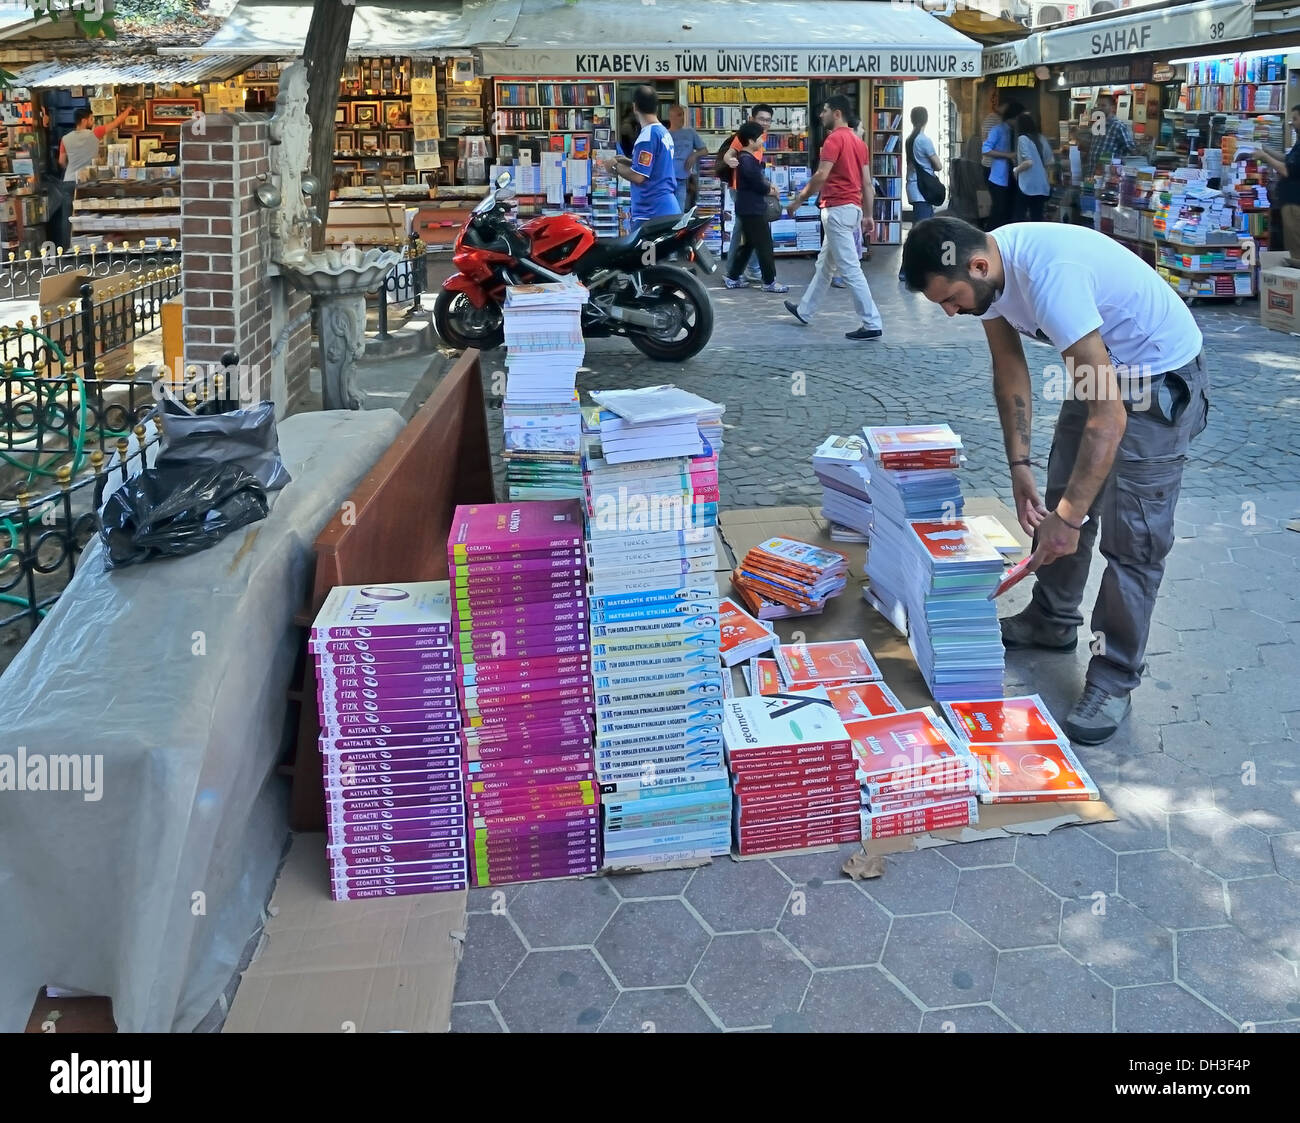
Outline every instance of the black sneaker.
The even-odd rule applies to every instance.
[[[783,302],[785,307],[801,324],[808,325],[809,321],[800,314],[797,305],[793,302],[788,300]]]
[[[846,333],[846,339],[858,341],[863,341],[880,339],[883,335],[883,329],[871,329],[862,327],[854,331]]]

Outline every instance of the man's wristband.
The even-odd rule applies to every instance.
[[[1066,526],[1076,531],[1081,531],[1083,527],[1089,520],[1089,516],[1085,516],[1083,520],[1077,525],[1070,522],[1060,515],[1058,510],[1052,512]]]
[[[1025,466],[1029,467],[1033,466],[1029,458],[1025,458],[1021,459],[1015,460],[1009,462],[1009,467]]]

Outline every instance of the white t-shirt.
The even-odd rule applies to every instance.
[[[908,202],[926,202],[920,190],[915,169],[917,165],[937,175],[937,154],[932,141],[925,133],[920,132],[913,143],[913,163],[908,165],[906,186]]]
[[[1173,370],[1195,359],[1202,349],[1202,335],[1191,313],[1170,285],[1140,258],[1105,235],[1087,227],[1058,223],[1013,223],[991,233],[1001,253],[1005,272],[1004,290],[982,318],[987,320],[1003,318],[1023,335],[1049,343],[1061,352],[1098,328],[1113,363],[1153,375]]]
[[[76,182],[80,171],[93,165],[98,156],[100,145],[100,139],[91,128],[68,132],[61,141],[67,156],[64,182]]]

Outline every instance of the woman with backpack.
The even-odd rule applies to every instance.
[[[934,206],[943,202],[946,192],[936,174],[942,166],[933,143],[923,130],[928,122],[928,112],[924,107],[916,106],[911,110],[910,119],[913,127],[904,144],[907,171],[906,188],[907,197],[912,209],[913,225],[934,215]],[[899,279],[904,279],[900,268]]]
[[[1014,220],[1043,221],[1046,203],[1051,191],[1051,178],[1048,168],[1055,164],[1055,157],[1031,114],[1023,111],[1014,121],[1016,162],[1012,169],[1020,191],[1020,212]]]

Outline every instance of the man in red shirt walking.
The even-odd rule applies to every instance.
[[[853,235],[860,227],[864,243],[872,239],[874,196],[867,149],[849,123],[854,114],[848,98],[838,94],[825,101],[820,117],[829,134],[821,147],[819,167],[807,185],[791,201],[786,210],[791,215],[814,194],[819,194],[824,240],[812,280],[798,305],[786,300],[785,307],[803,324],[809,323],[834,276],[842,277],[850,290],[862,325],[845,336],[852,340],[875,340],[883,335],[883,321],[863,273]]]

